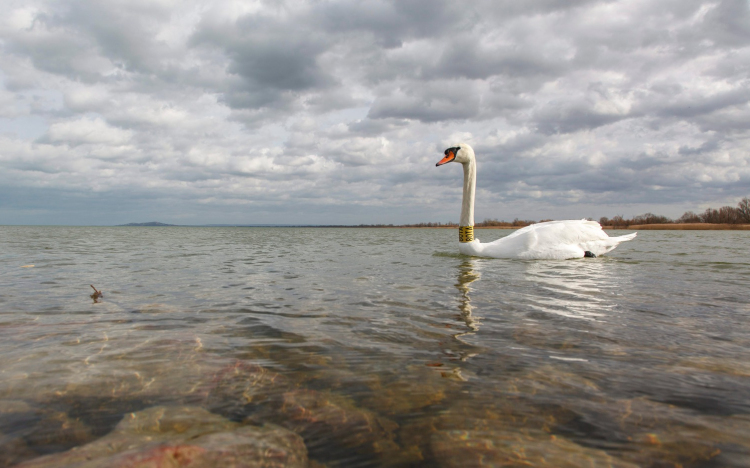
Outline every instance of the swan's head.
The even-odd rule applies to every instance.
[[[468,163],[474,159],[474,153],[472,147],[465,143],[462,143],[457,146],[449,148],[444,151],[444,158],[435,165],[438,166],[451,162],[456,162],[464,164]]]

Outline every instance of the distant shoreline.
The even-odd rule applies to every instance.
[[[616,227],[610,226],[603,226],[604,229],[633,230],[750,230],[750,224],[725,224],[703,223],[684,223],[680,224],[676,223],[671,223],[669,224],[658,224],[632,225],[625,227],[620,226]]]
[[[645,225],[613,226],[601,226],[606,230],[750,230],[750,224],[724,224],[702,223],[687,223],[681,224],[674,223],[670,224],[649,224]],[[418,229],[457,229],[459,226],[434,226],[430,227],[422,226],[397,226],[319,226],[322,227],[372,227]],[[523,227],[505,226],[474,226],[474,230],[495,229],[511,230],[524,228]]]
[[[120,225],[116,227],[251,227],[292,228],[364,228],[422,229],[458,229],[457,225],[424,226],[412,225],[197,225],[179,225],[143,223],[133,223],[126,225]],[[727,224],[705,223],[667,223],[663,224],[653,224],[618,226],[605,225],[601,227],[606,230],[750,230],[750,224]],[[521,229],[526,226],[480,226],[474,225],[475,230],[510,230]]]
[[[162,224],[132,223],[125,225],[103,225],[77,226],[81,227],[173,227],[178,228],[185,227],[200,228],[223,227],[248,228],[327,228],[356,229],[360,228],[385,229],[457,229],[458,225],[421,226],[417,225],[235,225],[231,224],[219,225],[184,225]],[[667,223],[663,224],[650,224],[617,226],[605,225],[601,227],[606,230],[750,230],[750,224],[728,224],[706,223]],[[521,229],[526,226],[482,226],[474,225],[475,230],[512,230]],[[33,226],[70,226],[66,225],[29,225]],[[0,225],[1,226],[27,226],[25,225]]]

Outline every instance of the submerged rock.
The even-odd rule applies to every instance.
[[[143,411],[126,415],[113,432],[93,442],[62,453],[44,456],[21,464],[21,468],[118,468],[141,467],[235,467],[240,468],[271,467],[307,467],[307,452],[301,437],[278,426],[242,426],[198,407],[153,407]]]
[[[700,415],[692,411],[672,405],[656,402],[643,398],[610,401],[605,404],[590,402],[579,402],[576,410],[584,421],[602,435],[621,447],[624,459],[646,466],[688,466],[692,464],[710,462],[722,466],[748,466],[744,463],[734,464],[735,459],[750,460],[750,418],[743,416],[720,417]]]
[[[0,434],[0,467],[8,467],[13,466],[22,461],[33,458],[38,455],[38,454],[29,448],[23,439],[19,437],[7,436],[3,434]]]
[[[433,435],[431,442],[432,455],[441,467],[485,467],[490,466],[523,467],[576,468],[584,467],[599,468],[637,468],[637,466],[614,458],[603,451],[581,446],[561,437],[540,432],[516,432],[504,430],[481,431],[463,430],[439,431]]]
[[[145,340],[133,339],[129,341],[120,336],[68,346],[78,359],[69,358],[70,362],[66,369],[39,386],[45,393],[32,396],[39,404],[85,415],[90,412],[111,414],[118,416],[125,412],[166,403],[177,404],[196,404],[206,398],[202,384],[210,379],[217,366],[202,350],[202,345],[197,337],[187,334],[183,337]]]
[[[290,392],[284,393],[281,411],[286,418],[285,426],[292,428],[297,432],[310,434],[325,433],[330,437],[336,438],[340,443],[350,446],[359,446],[365,444],[373,444],[377,446],[387,446],[394,438],[393,432],[399,425],[370,411],[358,408],[346,398],[328,393],[309,390],[297,390]]]
[[[21,461],[35,457],[42,453],[63,450],[91,441],[94,437],[89,427],[81,421],[62,412],[44,408],[37,408],[21,400],[0,400],[0,467],[10,466]]]
[[[398,415],[402,416],[419,412],[425,408],[439,403],[446,398],[446,390],[454,389],[456,385],[436,377],[434,370],[421,366],[410,366],[403,369],[401,374],[388,379],[376,380],[368,384],[369,392],[362,402],[367,407],[388,415]]]
[[[114,431],[115,434],[151,437],[157,434],[164,436],[194,437],[203,434],[237,429],[240,425],[199,407],[178,407],[160,406],[146,409],[142,411],[125,415]]]
[[[693,373],[695,369],[733,376],[744,377],[750,377],[750,363],[745,359],[734,358],[723,356],[719,357],[705,356],[699,357],[691,357],[691,359],[684,359],[675,364],[670,370],[688,374]]]
[[[281,393],[289,388],[287,380],[281,375],[255,364],[242,361],[236,361],[221,368],[212,374],[202,385],[202,391],[206,396],[205,404],[207,408],[214,412],[230,417],[245,417],[252,411],[252,407],[266,402],[275,397],[279,397]]]
[[[602,397],[603,393],[595,382],[578,374],[572,373],[551,365],[543,365],[529,369],[522,373],[511,376],[502,382],[501,387],[505,393],[522,396],[551,395],[555,400],[559,400],[559,395],[584,397],[589,398]]]
[[[453,449],[434,438],[443,433],[443,441],[447,440],[445,434],[463,434],[467,437],[479,437],[483,434],[524,434],[530,431],[534,434],[545,434],[549,438],[551,429],[561,422],[568,421],[577,415],[563,408],[552,406],[542,408],[533,406],[518,398],[496,399],[498,400],[470,398],[455,401],[453,405],[445,410],[440,415],[430,418],[420,418],[404,426],[399,435],[399,439],[403,446],[421,451],[426,458],[441,457]]]
[[[550,402],[537,402],[527,397],[505,395],[501,398],[494,398],[490,395],[477,395],[471,398],[456,399],[451,406],[432,418],[420,418],[403,427],[399,439],[403,446],[419,450],[426,460],[443,467],[475,466],[542,467],[632,467],[639,466],[621,456],[620,452],[610,452],[582,445],[575,439],[558,430],[561,426],[574,425],[580,414],[569,408]]]
[[[334,451],[354,452],[372,457],[396,457],[400,448],[394,441],[397,424],[390,420],[382,417],[371,411],[356,407],[349,399],[327,392],[320,392],[312,390],[295,390],[284,393],[278,404],[265,406],[263,410],[251,416],[250,421],[272,421],[303,436],[310,451],[321,458],[327,458],[327,452]]]
[[[64,450],[90,441],[95,438],[90,427],[78,419],[74,418],[63,412],[55,411],[43,412],[43,418],[35,425],[31,428],[29,432],[24,438],[27,444],[33,448],[38,447],[46,451]]]

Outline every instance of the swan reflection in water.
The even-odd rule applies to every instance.
[[[511,327],[516,338],[530,335],[535,340],[559,339],[559,330],[552,324],[557,322],[540,321],[539,312],[569,319],[591,323],[605,323],[615,318],[622,281],[628,281],[627,267],[612,259],[588,259],[560,261],[509,261],[468,258],[456,266],[457,280],[454,286],[458,290],[456,319],[461,323],[457,332],[453,333],[450,348],[443,351],[453,360],[465,361],[488,350],[485,343],[498,339],[490,329],[488,335],[478,336],[484,318],[494,323],[485,324],[492,329],[499,320]],[[472,300],[472,295],[478,294],[486,299],[485,290],[488,286],[499,292],[498,308],[487,304],[481,312]],[[463,380],[468,377],[455,368],[450,376]],[[486,272],[481,270],[487,264]],[[499,306],[502,302],[509,306]],[[575,330],[579,327],[571,324]]]
[[[472,357],[477,355],[483,348],[470,342],[467,338],[474,335],[479,330],[481,317],[475,315],[475,308],[471,303],[470,291],[472,291],[471,284],[481,278],[481,275],[476,267],[477,264],[475,259],[469,259],[462,262],[458,267],[458,279],[455,285],[460,294],[458,298],[458,313],[455,318],[464,324],[458,328],[462,330],[452,335],[454,345],[458,345],[456,349],[449,350],[445,350],[446,354],[451,355],[454,360],[465,361]],[[455,368],[448,373],[443,373],[443,377],[448,377],[460,380],[466,380],[459,368]]]
[[[458,281],[455,285],[461,295],[459,299],[459,317],[466,325],[469,331],[463,332],[453,336],[459,340],[461,336],[470,335],[479,330],[480,320],[481,317],[474,317],[473,312],[474,307],[471,304],[471,299],[469,293],[471,291],[470,284],[481,278],[481,275],[475,267],[474,260],[465,260],[459,267]]]
[[[616,305],[612,297],[617,295],[618,283],[618,276],[612,274],[613,264],[605,259],[597,260],[572,260],[560,262],[528,262],[525,266],[525,280],[532,286],[527,298],[529,306],[539,311],[574,319],[594,321],[602,321],[608,316]]]

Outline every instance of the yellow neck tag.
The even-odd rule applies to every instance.
[[[459,226],[459,242],[464,243],[473,242],[474,238],[473,226]]]

